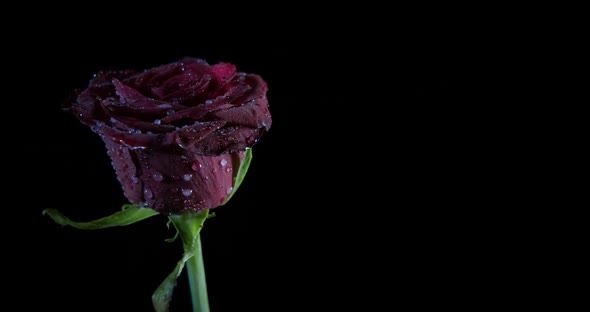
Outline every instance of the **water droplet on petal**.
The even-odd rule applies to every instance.
[[[182,194],[187,197],[191,195],[193,191],[192,189],[182,189]]]
[[[159,182],[163,180],[163,175],[159,173],[154,173],[152,177],[154,181]]]
[[[159,125],[161,124],[161,120],[159,119],[155,119],[157,120],[154,120],[153,124],[154,122],[154,124]]]
[[[210,104],[214,101],[210,100],[207,100],[206,99],[205,104]]]
[[[226,193],[229,194],[233,191],[233,186],[232,188],[231,186],[227,188]]]
[[[131,179],[133,183],[137,184],[139,181],[138,177],[136,176],[131,176]]]
[[[134,132],[137,134],[142,134],[142,131],[138,129]]]
[[[227,172],[231,172],[233,170],[229,167],[227,167],[225,171]]]
[[[226,159],[222,159],[220,162],[221,166],[225,166],[227,164],[227,160]]]
[[[188,173],[183,175],[183,179],[186,181],[190,181],[192,179],[193,175],[193,174]]]
[[[144,197],[148,199],[151,199],[153,196],[153,194],[151,190],[146,188],[145,190],[144,188]]]
[[[203,166],[198,162],[196,160],[192,165],[192,167],[191,165],[192,170],[197,171]]]

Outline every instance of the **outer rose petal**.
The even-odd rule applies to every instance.
[[[212,133],[191,148],[194,153],[205,155],[217,155],[226,152],[231,152],[242,151],[250,146],[254,145],[264,130],[263,128],[254,129],[245,127],[226,127]]]
[[[268,130],[270,127],[272,121],[268,109],[268,103],[266,98],[261,98],[252,100],[241,106],[213,112],[212,115],[231,124],[245,126],[253,128],[259,128],[263,127]]]
[[[172,146],[158,150],[140,149],[133,150],[116,143],[111,139],[103,137],[117,175],[118,179],[122,184],[125,196],[134,204],[143,204],[160,212],[177,213],[206,209],[219,206],[227,197],[231,193],[233,185],[233,171],[240,163],[235,164],[231,154],[225,154],[218,156],[202,156],[191,153],[181,148]],[[243,159],[243,152],[238,152],[239,159]]]
[[[146,205],[158,211],[164,211],[174,213],[179,213],[187,211],[201,210],[219,206],[232,191],[234,166],[231,154],[225,154],[218,156],[202,156],[191,153],[177,147],[155,151],[147,150],[138,150],[138,159],[142,168],[150,168],[143,171],[142,178],[144,185],[144,198]],[[243,151],[238,154],[243,159]]]
[[[137,165],[140,165],[134,162],[135,154],[132,150],[122,145],[110,138],[103,136],[102,138],[106,145],[108,154],[112,161],[112,165],[115,170],[117,177],[123,188],[125,197],[132,203],[139,203],[143,202],[143,184],[139,177],[141,172]]]

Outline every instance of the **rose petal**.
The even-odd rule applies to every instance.
[[[152,93],[156,95],[161,99],[167,101],[174,101],[184,103],[190,105],[191,100],[195,97],[206,93],[209,85],[212,79],[210,75],[206,75],[199,77],[195,75],[177,77],[177,79],[171,79],[166,83],[170,82],[170,83],[158,88],[152,88]]]
[[[112,118],[114,120],[109,120],[113,125],[122,130],[128,130],[130,129],[135,130],[139,130],[143,132],[151,131],[154,132],[167,132],[175,130],[175,126],[161,124],[157,124],[153,122],[148,122],[140,120],[135,118],[122,116],[118,115],[113,115]],[[125,124],[125,127],[122,127],[121,124]]]
[[[262,134],[264,130],[263,128],[256,129],[244,127],[226,127],[213,132],[206,137],[193,147],[193,151],[198,154],[207,155],[218,155],[227,152],[231,152],[242,151],[255,144]]]
[[[108,96],[109,92],[107,89],[99,87],[93,87],[85,90],[78,94],[75,105],[73,102],[68,108],[72,113],[82,122],[87,125],[95,125],[97,121],[102,121],[106,119],[106,115],[100,107],[96,103],[104,96]]]
[[[101,105],[110,117],[116,117],[120,115],[131,116],[154,119],[166,116],[167,112],[173,110],[177,110],[185,108],[184,106],[173,103],[168,103],[156,100],[148,99],[140,100],[130,105],[121,104],[112,100],[105,100],[101,101]]]
[[[122,83],[117,79],[113,78],[112,82],[115,88],[117,96],[118,95],[119,96],[122,103],[133,103],[139,100],[142,100],[148,98],[142,94],[138,91]]]
[[[249,101],[243,105],[213,112],[210,114],[222,120],[226,120],[229,124],[245,126],[253,128],[258,128],[263,127],[267,130],[270,128],[271,122],[270,112],[268,110],[268,106],[267,99],[263,97],[264,98],[254,99]]]
[[[112,165],[115,170],[118,179],[122,186],[126,198],[133,203],[139,203],[143,201],[143,184],[139,177],[141,174],[138,164],[134,161],[134,157],[133,151],[121,145],[118,140],[103,135],[102,138],[106,145],[108,154],[112,161]]]
[[[236,73],[236,68],[233,64],[225,63],[220,63],[210,67],[210,71],[219,84],[221,84],[225,81],[233,78]]]
[[[177,144],[183,148],[187,149],[191,149],[193,145],[194,145],[209,135],[214,131],[224,126],[227,123],[224,121],[214,121],[210,122],[197,123],[191,126],[186,126],[182,128],[174,133],[174,140]]]
[[[133,149],[144,149],[154,144],[158,136],[154,134],[140,134],[123,132],[115,128],[103,129],[107,127],[103,127],[102,135],[111,139],[115,142],[123,145],[126,147]]]
[[[239,153],[237,158],[227,154],[212,157],[199,155],[177,147],[172,147],[159,150],[157,154],[144,150],[136,150],[131,152],[137,153],[137,161],[143,169],[141,179],[144,184],[145,191],[143,200],[147,206],[158,211],[177,214],[187,211],[197,211],[219,206],[231,192],[233,184],[233,171],[227,169],[240,164],[234,164],[233,161],[240,161],[243,157],[243,152]]]
[[[242,98],[240,100],[244,103],[257,98],[266,97],[266,93],[268,88],[266,83],[260,76],[252,74],[246,75],[244,80],[251,88],[250,92]]]
[[[208,68],[209,66],[204,61],[197,59],[186,58],[180,61],[155,67],[129,77],[124,82],[146,95],[150,94],[151,88],[156,87],[171,78],[182,73],[189,68],[199,76],[202,76],[209,73]]]
[[[219,97],[223,96],[227,102],[238,102],[238,99],[251,90],[252,88],[251,86],[245,83],[238,81],[233,81],[228,83],[222,87],[218,88],[211,96]]]
[[[221,109],[226,109],[234,106],[233,104],[225,103],[226,99],[221,99],[208,104],[203,104],[180,111],[172,115],[166,117],[161,120],[166,123],[171,123],[179,120],[186,119],[197,120],[201,118],[210,112]]]

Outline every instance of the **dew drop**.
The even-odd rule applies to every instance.
[[[153,194],[151,190],[146,188],[145,190],[144,188],[144,197],[148,199],[149,199],[153,198]]]
[[[152,176],[153,180],[157,182],[161,182],[163,179],[163,175],[159,173],[154,173]]]
[[[159,119],[155,119],[157,120],[154,120],[153,124],[154,122],[154,124],[159,125],[161,124],[161,120]]]
[[[232,188],[231,186],[227,188],[226,193],[229,194],[233,191],[233,186]]]
[[[134,132],[137,134],[142,134],[142,131],[138,129]]]
[[[191,165],[192,170],[197,171],[199,171],[202,166],[199,162],[195,161],[194,163],[193,161],[192,167]]]
[[[139,181],[138,177],[136,176],[131,176],[131,179],[133,183],[137,184]]]
[[[222,166],[225,166],[227,164],[227,160],[226,159],[222,159],[220,162],[221,167]]]
[[[207,100],[206,99],[205,104],[210,104],[214,101],[210,100]]]
[[[192,189],[182,189],[182,194],[187,197],[191,195],[193,191]]]
[[[232,171],[231,170],[230,166],[229,168],[228,166],[225,171],[228,172]]]
[[[183,175],[183,179],[186,181],[190,181],[192,179],[193,175],[193,174],[188,173]]]

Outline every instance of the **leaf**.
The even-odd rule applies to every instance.
[[[182,257],[177,263],[175,268],[160,285],[156,290],[152,296],[152,302],[154,307],[157,312],[164,312],[168,311],[169,306],[177,278],[181,274],[186,262],[194,256],[195,256],[200,248],[199,243],[199,234],[204,222],[208,216],[208,209],[201,212],[191,213],[187,213],[176,215],[170,215],[169,218],[177,230],[181,238],[183,245],[184,253]]]
[[[104,218],[86,222],[76,222],[71,220],[55,209],[47,209],[42,212],[48,215],[57,223],[61,225],[68,225],[80,229],[91,229],[89,230],[107,228],[117,226],[126,226],[142,220],[157,214],[159,213],[149,208],[145,208],[130,204],[126,204],[122,206],[122,210]]]
[[[233,186],[232,191],[229,195],[221,205],[225,205],[231,198],[235,193],[241,184],[247,172],[251,162],[252,158],[252,150],[251,148],[245,151],[244,156],[240,163],[238,170],[234,170],[235,174],[233,178]],[[233,159],[233,163],[239,162],[239,155],[232,154]]]

